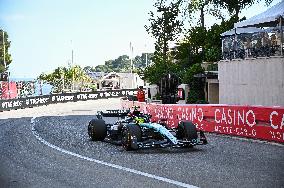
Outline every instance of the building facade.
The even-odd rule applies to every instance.
[[[277,57],[269,57],[252,59],[230,60],[223,60],[219,62],[218,67],[219,75],[218,73],[219,85],[219,104],[246,105],[252,105],[275,106],[284,106],[284,60],[283,56]]]

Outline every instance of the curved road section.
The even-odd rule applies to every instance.
[[[102,99],[104,100],[60,104],[0,113],[0,187],[105,187],[236,187],[282,187],[284,183],[284,147],[282,146],[210,134],[206,134],[210,144],[188,149],[167,148],[159,149],[146,149],[135,151],[124,151],[122,147],[103,142],[93,142],[88,139],[86,126],[97,110],[112,109],[118,109],[120,105],[119,99]]]

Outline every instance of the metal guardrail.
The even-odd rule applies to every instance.
[[[125,97],[131,95],[135,94],[133,93],[138,89],[125,89],[121,90],[109,90],[103,91],[89,92],[67,93],[57,94],[47,95],[32,97],[24,98],[12,99],[0,100],[0,111],[7,111],[17,109],[31,108],[33,107],[59,103],[73,102],[91,100],[103,99],[112,98]]]

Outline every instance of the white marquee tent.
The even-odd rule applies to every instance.
[[[225,32],[221,34],[222,37],[235,35],[235,34],[250,33],[254,33],[263,31],[262,29],[254,27],[249,27],[245,28],[235,28]]]
[[[283,55],[283,27],[282,27],[284,24],[284,0],[282,0],[282,1],[265,11],[251,18],[234,24],[235,31],[238,29],[242,28],[253,27],[278,27],[280,28],[280,33],[281,37],[280,38],[281,42],[280,43],[281,55]],[[235,35],[237,34],[236,32]]]
[[[278,25],[279,26],[283,26],[284,10],[284,0],[281,1],[281,2],[275,5],[269,9],[262,13],[255,16],[251,18],[234,24],[235,29],[236,28],[245,27],[274,27]]]

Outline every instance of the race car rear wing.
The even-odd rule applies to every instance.
[[[106,112],[100,111],[97,112],[97,117],[100,119],[102,119],[98,117],[122,117],[120,118],[127,116],[129,114],[130,110],[106,110]]]

